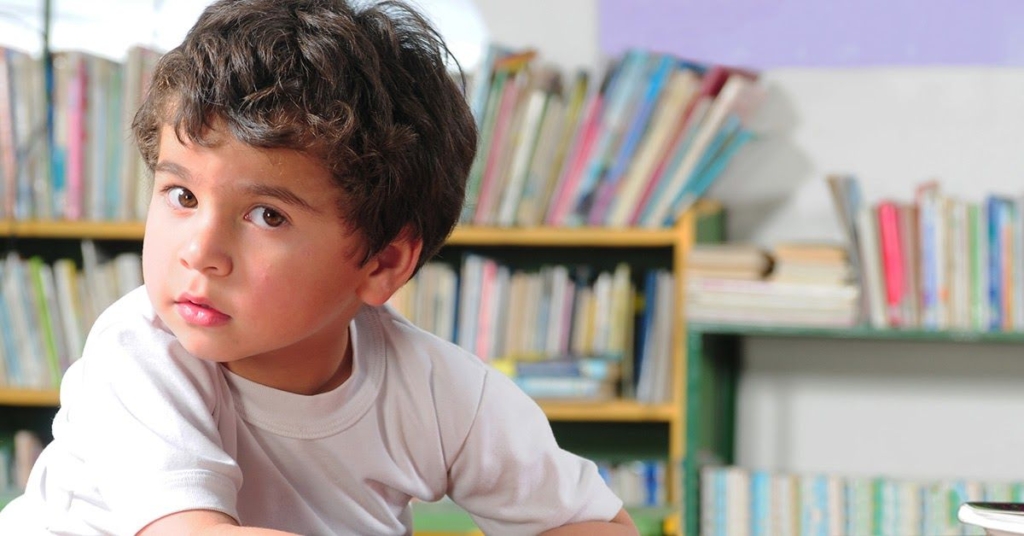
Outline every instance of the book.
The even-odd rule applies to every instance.
[[[461,216],[461,221],[466,224],[475,218],[480,197],[484,196],[482,183],[486,169],[494,153],[500,152],[502,131],[498,124],[504,102],[511,91],[507,86],[513,85],[518,72],[535,57],[536,51],[527,50],[516,53],[501,53],[493,62],[491,73],[480,72],[476,84],[482,84],[487,87],[485,103],[482,108],[474,111],[478,123],[479,137],[478,148],[467,179],[465,202]],[[474,102],[474,107],[481,104]]]
[[[552,66],[542,66],[537,68],[530,78],[529,84],[518,106],[521,110],[521,122],[517,125],[512,157],[510,162],[508,179],[501,191],[497,217],[495,222],[498,226],[507,227],[515,223],[516,214],[528,181],[530,170],[542,136],[541,128],[546,115],[549,111],[549,104],[561,91],[561,74]]]
[[[739,73],[728,74],[720,90],[709,102],[705,117],[695,126],[690,140],[688,140],[679,160],[670,167],[665,168],[664,173],[644,210],[639,223],[646,227],[659,227],[674,218],[673,209],[678,207],[687,184],[699,169],[702,159],[715,140],[716,136],[729,117],[751,107],[752,102],[760,100],[761,90],[755,88],[753,78]]]
[[[846,264],[848,260],[848,253],[845,247],[837,244],[822,242],[785,242],[776,244],[771,248],[772,256],[776,262],[795,262],[815,264]]]
[[[994,502],[966,502],[959,507],[957,517],[961,522],[983,528],[987,536],[1001,536],[1024,535],[1024,503]]]
[[[59,386],[62,375],[70,363],[70,359],[65,351],[67,345],[60,321],[60,312],[58,308],[54,280],[51,266],[44,263],[40,257],[34,256],[28,260],[28,266],[33,286],[33,290],[38,307],[36,312],[41,330],[40,335],[43,341],[47,365],[47,370],[52,386]]]
[[[874,210],[869,206],[863,206],[855,216],[860,247],[859,255],[862,261],[863,271],[861,275],[864,294],[868,294],[867,300],[870,325],[879,328],[887,326],[885,287],[883,267],[880,249],[880,243],[877,218]]]
[[[484,152],[485,162],[479,180],[479,191],[471,223],[477,225],[492,225],[498,204],[509,174],[524,109],[519,104],[529,89],[532,77],[530,69],[524,68],[509,74],[502,88],[493,122],[490,143]]]
[[[881,256],[881,264],[884,286],[886,319],[889,326],[896,327],[903,326],[905,322],[902,306],[906,288],[906,284],[904,280],[904,253],[901,247],[898,207],[896,201],[882,201],[877,206],[876,210],[878,219],[877,223]]]
[[[22,387],[45,388],[51,387],[45,366],[45,357],[43,343],[39,336],[41,329],[38,325],[32,290],[33,286],[26,262],[13,252],[8,252],[5,264],[2,294],[6,302],[12,329],[16,343],[16,355],[19,360],[18,367],[22,374]]]
[[[600,85],[592,90],[586,98],[586,103],[574,136],[572,144],[566,157],[545,217],[545,224],[552,226],[562,226],[573,207],[573,200],[585,166],[599,132],[600,119],[605,105],[605,88],[609,83],[615,69],[608,69]]]
[[[543,118],[539,125],[535,149],[528,167],[519,200],[515,209],[514,225],[525,227],[531,227],[539,224],[553,188],[556,175],[552,170],[556,169],[567,125],[567,120],[572,111],[566,109],[566,102],[560,79],[553,86],[547,100]],[[573,93],[571,99],[577,96]]]
[[[717,178],[724,170],[733,157],[741,148],[754,139],[754,133],[744,129],[738,115],[731,115],[725,121],[702,156],[696,168],[684,184],[683,189],[674,196],[671,207],[662,224],[666,226],[674,226],[681,214],[693,206],[700,197],[704,196]]]
[[[540,140],[547,144],[539,156],[535,156],[535,165],[530,175],[536,175],[533,188],[528,185],[517,218],[517,225],[525,227],[537,226],[543,224],[547,212],[552,205],[556,194],[560,188],[560,184],[579,130],[591,92],[590,74],[584,70],[578,70],[575,74],[568,90],[564,96],[549,103],[553,109],[545,132],[546,140]]]
[[[861,247],[856,215],[860,210],[862,199],[859,183],[856,178],[848,175],[830,174],[826,178],[834,208],[842,231],[846,239],[847,254],[854,271],[854,282],[863,288],[865,284],[865,275],[866,267],[861,256]],[[868,321],[870,308],[868,293],[862,291],[859,315],[859,321],[864,322]]]
[[[19,349],[15,337],[15,333],[11,318],[6,297],[0,295],[0,352],[3,356],[4,384],[9,385],[19,385],[23,383],[18,354]],[[5,279],[5,260],[0,257],[0,290],[3,290],[2,284]]]
[[[771,258],[762,248],[754,244],[742,243],[722,243],[720,244],[697,244],[690,251],[686,259],[686,270],[690,270],[714,272],[716,270],[722,270],[724,274],[732,271],[747,272],[755,276],[763,275],[768,271],[771,265]]]
[[[10,96],[13,83],[13,69],[11,65],[14,52],[0,46],[0,219],[8,218],[14,216],[17,191],[17,164],[14,129],[16,122],[14,121],[13,100]]]
[[[657,112],[663,89],[677,68],[677,62],[672,56],[665,54],[653,55],[649,63],[649,72],[645,76],[646,86],[639,89],[643,90],[638,97],[631,117],[622,136],[621,144],[610,162],[606,173],[597,187],[587,218],[587,224],[594,226],[605,224],[607,211],[616,194],[641,140],[647,130],[653,114]]]
[[[617,194],[612,201],[604,223],[611,227],[625,227],[631,223],[631,218],[648,184],[653,181],[657,164],[664,154],[671,148],[672,136],[689,104],[693,100],[700,82],[699,77],[693,69],[685,68],[674,71],[664,90],[664,94],[658,104],[658,109],[649,127],[621,181]]]
[[[649,52],[638,49],[631,49],[626,54],[613,74],[606,91],[606,106],[603,110],[598,124],[596,137],[573,193],[570,209],[565,216],[565,223],[571,226],[585,225],[591,208],[595,202],[599,188],[623,143],[629,123],[642,99],[643,84],[649,77],[653,67],[656,67],[657,58]]]

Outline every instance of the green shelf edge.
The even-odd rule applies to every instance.
[[[468,533],[477,530],[476,526],[471,517],[466,512],[456,505],[448,501],[436,503],[414,503],[412,507],[414,532]],[[664,521],[675,513],[668,507],[626,507],[626,508],[639,530],[639,534],[643,536],[659,536],[663,534]]]
[[[1024,332],[1013,332],[953,331],[947,330],[937,331],[918,329],[882,329],[867,327],[833,328],[760,326],[687,322],[687,331],[697,334],[713,334],[770,337],[843,339],[858,340],[889,340],[915,342],[951,342],[1017,344],[1024,343]]]

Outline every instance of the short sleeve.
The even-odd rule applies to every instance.
[[[576,522],[612,520],[623,505],[602,480],[594,463],[566,451],[558,446],[546,417],[538,405],[505,376],[492,370],[486,376],[477,412],[464,444],[451,464],[448,495],[471,515],[485,534],[537,534],[548,529]]]
[[[228,449],[217,422],[219,383],[217,365],[204,362],[187,354],[170,333],[154,327],[123,327],[116,325],[91,333],[81,359],[70,368],[62,384],[61,408],[54,425],[55,443],[60,443],[57,452],[65,453],[66,472],[50,471],[56,479],[73,479],[59,483],[71,490],[92,488],[102,500],[110,518],[124,533],[134,534],[156,519],[184,510],[205,509],[221,511],[237,519],[236,497],[241,484],[241,472]],[[69,500],[69,509],[88,511],[90,505]]]

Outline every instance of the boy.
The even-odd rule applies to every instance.
[[[339,0],[221,0],[206,10],[181,45],[162,58],[133,130],[144,159],[155,175],[143,246],[144,285],[108,309],[92,328],[82,358],[65,374],[53,440],[34,467],[27,491],[0,515],[0,534],[119,534],[408,534],[411,530],[410,500],[451,498],[471,513],[484,531],[497,534],[633,534],[636,530],[621,504],[600,479],[593,464],[558,449],[543,413],[508,380],[469,354],[410,325],[383,304],[440,247],[457,219],[475,146],[476,129],[459,90],[444,69],[445,45],[422,17],[398,2],[352,7]]]

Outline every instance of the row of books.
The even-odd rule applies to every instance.
[[[748,122],[766,94],[754,73],[724,66],[703,64],[641,49],[630,50],[598,74],[582,70],[570,75],[546,63],[533,51],[516,52],[493,44],[479,70],[471,75],[467,96],[480,130],[480,146],[469,177],[463,223],[504,226],[667,226],[713,183],[739,149],[753,138]],[[0,219],[142,220],[148,200],[144,186],[147,173],[131,140],[130,125],[160,54],[148,48],[132,47],[123,64],[79,51],[55,52],[49,70],[43,59],[9,48],[0,48]],[[52,79],[52,98],[47,100],[46,79]]]
[[[851,281],[852,275],[845,246],[821,243],[779,243],[769,251],[751,243],[697,244],[689,253],[684,270],[686,281],[685,308],[687,319],[694,322],[753,325],[840,328],[856,325],[860,309],[860,289]]]
[[[466,253],[458,269],[445,263],[429,263],[391,299],[390,304],[414,323],[469,350],[513,377],[526,392],[537,398],[607,398],[624,396],[651,403],[670,400],[672,319],[673,315],[673,278],[669,272],[653,270],[645,274],[643,295],[638,295],[629,265],[621,264],[611,271],[596,272],[592,267],[552,265],[533,270],[516,269],[485,256]]]
[[[937,181],[928,181],[917,186],[912,200],[885,199],[873,204],[864,203],[857,178],[849,176],[833,176],[828,179],[835,205],[850,245],[850,256],[857,269],[862,290],[861,318],[873,327],[971,331],[1024,331],[1024,198],[990,194],[977,203],[945,194]]]
[[[659,507],[667,504],[667,491],[665,475],[666,463],[662,460],[636,460],[625,462],[597,462],[599,473],[612,490],[623,502],[625,506],[632,507],[642,506],[647,507]]]
[[[708,466],[701,470],[700,535],[705,536],[825,536],[846,535],[903,536],[953,536],[984,535],[982,528],[961,524],[956,517],[961,504],[968,501],[1020,502],[1024,499],[1024,482],[987,482],[967,479],[922,481],[881,477],[855,477],[830,474],[787,474],[729,466]]]
[[[666,463],[662,460],[635,460],[623,462],[597,461],[597,467],[600,475],[626,506],[640,506],[653,507],[664,506],[667,502],[667,490],[665,476]],[[0,436],[0,494],[5,495],[19,493],[24,490],[31,469],[42,450],[43,444],[37,433],[22,429]]]
[[[515,378],[526,391],[537,398],[605,398],[626,396],[653,403],[670,400],[673,277],[667,271],[653,270],[646,275],[643,296],[638,295],[629,266],[621,264],[612,271],[596,272],[589,267],[545,266],[535,271],[515,270],[487,257],[467,253],[459,269],[442,263],[429,263],[388,302],[416,324],[461,345]],[[92,241],[83,241],[81,270],[72,259],[60,259],[48,264],[38,257],[24,259],[11,251],[0,263],[0,335],[0,381],[4,386],[53,389],[68,366],[79,357],[87,331],[99,313],[121,296],[142,284],[140,256],[132,251],[105,260]]]
[[[80,270],[72,259],[59,259],[51,265],[36,256],[24,260],[12,251],[0,262],[0,360],[0,385],[23,388],[48,389],[57,387],[64,372],[81,354],[87,331],[100,313],[120,296],[142,284],[141,258],[137,253],[123,253],[109,260],[102,259],[92,241],[82,241],[83,266]]]
[[[0,47],[0,219],[41,219],[135,221],[144,219],[149,195],[144,185],[148,173],[132,141],[130,126],[136,110],[140,104],[159,53],[140,47],[130,48],[124,64],[78,51],[54,52],[49,68],[43,59],[13,49]],[[46,91],[49,79],[52,91]]]
[[[707,190],[737,152],[753,137],[748,125],[752,114],[764,100],[765,92],[754,73],[718,65],[707,65],[640,49],[629,50],[599,74],[582,71],[569,75],[543,62],[534,51],[514,51],[492,45],[467,95],[480,131],[480,146],[467,184],[467,202],[461,219],[464,224],[507,226],[559,226],[660,227],[674,224],[679,214]]]

